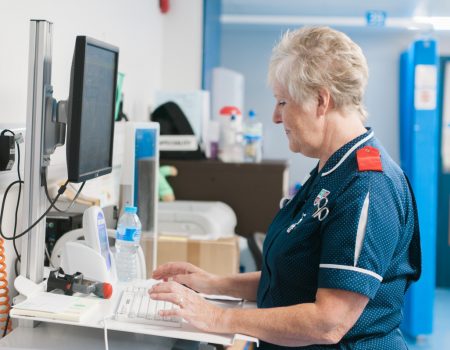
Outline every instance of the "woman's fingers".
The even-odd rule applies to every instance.
[[[167,293],[176,292],[183,288],[179,283],[172,281],[168,281],[170,282],[164,282],[158,283],[152,286],[149,290],[149,294],[154,293]]]
[[[221,318],[222,309],[205,300],[198,294],[192,290],[174,281],[162,282],[152,287],[148,292],[151,298],[157,300],[162,300],[170,302],[178,306],[179,307],[159,311],[159,315],[162,317],[180,317],[199,329],[207,331],[222,331],[223,329],[222,325],[218,322]]]
[[[172,262],[161,265],[152,273],[152,278],[156,279],[160,279],[169,278],[181,274],[187,274],[198,271],[199,269],[193,265],[189,263],[185,262]]]
[[[176,293],[150,293],[150,298],[156,300],[162,300],[167,301],[179,306],[181,308],[183,307],[184,303],[185,302],[183,297]]]
[[[192,288],[193,279],[194,275],[192,274],[178,274],[180,275],[175,275],[173,278],[174,281],[178,283],[186,286],[190,288]]]
[[[159,312],[159,316],[166,317],[179,317],[183,318],[183,313],[182,309],[174,308],[173,309],[161,310]]]

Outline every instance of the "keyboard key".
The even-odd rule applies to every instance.
[[[122,294],[122,296],[116,311],[116,320],[126,322],[165,326],[174,327],[181,327],[182,320],[178,317],[161,317],[158,312],[161,310],[168,310],[180,307],[169,302],[154,300],[149,297],[147,288],[135,286],[128,286]]]

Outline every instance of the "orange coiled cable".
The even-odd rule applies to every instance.
[[[7,279],[6,264],[5,260],[6,260],[4,244],[3,238],[0,238],[0,328],[2,331],[2,335],[5,328],[8,314],[10,309],[9,298],[8,280]],[[12,330],[11,329],[11,322],[9,322],[8,327],[8,331]]]

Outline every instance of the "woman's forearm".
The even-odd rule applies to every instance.
[[[266,309],[229,309],[225,310],[223,319],[227,325],[225,331],[228,333],[240,333],[252,336],[267,342],[284,346],[305,346],[313,344],[331,344],[339,341],[339,336],[333,323],[326,322],[326,318],[320,311],[314,303],[287,307]]]
[[[218,280],[217,287],[219,294],[228,295],[248,300],[255,301],[256,299],[257,290],[261,274],[259,270],[258,272],[243,273],[222,277]]]
[[[343,290],[325,289],[319,289],[317,294],[315,303],[307,303],[284,307],[261,309],[240,309],[236,308],[223,310],[218,331],[226,333],[237,333],[246,334],[268,342],[284,346],[304,346],[314,344],[333,344],[339,342],[342,338],[354,325],[362,313],[369,300],[366,296],[356,293]]]

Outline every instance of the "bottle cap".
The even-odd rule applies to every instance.
[[[253,110],[249,110],[249,111],[248,115],[250,119],[253,119],[256,115],[255,111]]]
[[[124,211],[126,213],[136,214],[137,212],[137,207],[129,206],[125,206]]]
[[[226,117],[230,116],[231,114],[240,115],[241,115],[241,111],[237,107],[233,106],[226,106],[222,108],[221,108],[219,112],[220,115]]]

